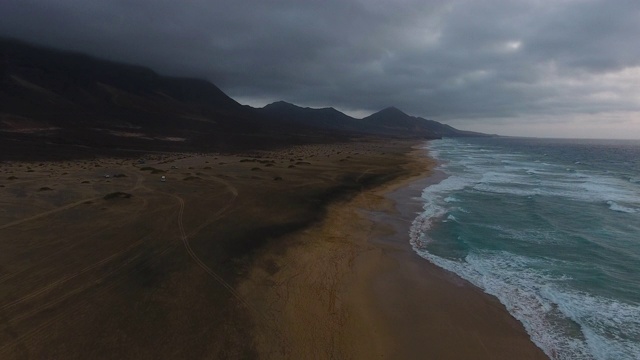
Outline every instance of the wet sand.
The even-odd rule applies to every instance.
[[[254,306],[256,314],[253,336],[257,353],[263,358],[374,359],[547,359],[544,353],[532,343],[521,324],[511,316],[497,300],[453,274],[436,267],[414,253],[409,244],[408,229],[421,206],[415,198],[430,181],[429,170],[434,165],[421,150],[416,150],[405,160],[403,177],[371,190],[363,190],[351,199],[331,205],[323,221],[301,232],[289,235],[259,256],[244,282],[239,285],[239,292]]]

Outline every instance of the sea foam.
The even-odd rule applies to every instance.
[[[458,275],[498,298],[512,315],[522,323],[534,342],[552,359],[640,359],[640,292],[634,283],[615,283],[633,278],[627,271],[637,271],[640,250],[634,234],[640,210],[640,189],[629,178],[638,179],[640,171],[628,177],[622,176],[612,168],[598,169],[607,166],[608,157],[598,163],[597,155],[589,162],[562,161],[562,144],[537,152],[526,153],[527,148],[519,152],[507,153],[504,148],[476,146],[471,140],[463,145],[457,140],[439,140],[431,143],[432,154],[440,161],[439,169],[450,176],[439,183],[427,187],[422,193],[424,211],[413,221],[410,231],[410,241],[416,253],[433,263]],[[608,216],[598,210],[603,203],[611,210]],[[447,255],[447,249],[458,249],[463,246],[465,251]],[[595,272],[597,261],[610,261],[598,267],[607,271]],[[460,243],[451,248],[440,243],[445,241]],[[434,239],[432,232],[436,223],[438,236]],[[434,253],[431,248],[437,244],[438,251]],[[568,165],[573,167],[570,172],[565,171]],[[607,224],[604,230],[599,223]]]

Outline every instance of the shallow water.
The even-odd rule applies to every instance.
[[[522,322],[534,342],[553,359],[640,359],[640,141],[564,140],[499,138],[479,139],[448,139],[431,141],[427,146],[431,155],[440,162],[439,169],[449,176],[442,181],[423,190],[424,212],[414,220],[410,236],[415,251],[424,258],[463,277],[498,298],[515,317]]]

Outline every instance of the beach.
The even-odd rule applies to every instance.
[[[178,358],[342,358],[544,358],[521,327],[495,299],[413,254],[407,236],[409,227],[421,205],[415,199],[427,182],[432,163],[415,140],[360,139],[347,142],[288,146],[274,150],[237,153],[134,153],[124,157],[100,157],[72,160],[7,161],[0,165],[0,264],[0,355],[3,359],[44,358],[84,359],[89,358],[173,359]]]
[[[434,164],[421,149],[415,149],[408,154],[403,176],[376,188],[360,192],[348,200],[331,205],[325,218],[305,231],[288,236],[277,251],[269,250],[262,255],[246,281],[241,284],[240,291],[256,308],[261,315],[256,321],[255,339],[257,352],[266,358],[331,358],[354,359],[373,358],[406,359],[431,358],[464,359],[546,359],[544,353],[534,345],[520,323],[510,315],[498,301],[455,275],[436,267],[415,254],[409,244],[408,233],[410,225],[421,205],[416,198],[433,179],[429,177]]]

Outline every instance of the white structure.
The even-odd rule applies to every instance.
[[[161,176],[161,182],[165,182],[166,181],[166,177],[165,176]]]

